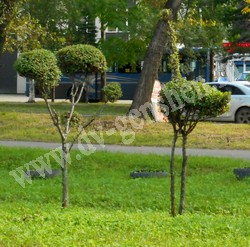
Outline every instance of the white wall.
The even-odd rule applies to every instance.
[[[17,74],[17,94],[25,94],[26,88],[26,78],[24,77],[22,77]]]

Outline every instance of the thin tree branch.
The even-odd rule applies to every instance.
[[[75,137],[71,143],[69,147],[69,151],[71,151],[71,148],[72,150],[74,144],[81,134],[83,130],[91,124],[96,118],[96,117],[100,116],[101,113],[105,106],[106,106],[107,102],[105,102],[99,109],[96,113],[96,114],[92,116],[90,120],[79,128],[78,132]]]
[[[44,100],[47,106],[49,113],[54,125],[56,126],[59,132],[62,139],[62,140],[66,140],[64,139],[66,138],[61,127],[60,120],[58,116],[58,114],[50,105],[47,99],[47,97],[44,97]]]

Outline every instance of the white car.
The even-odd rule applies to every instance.
[[[231,92],[230,110],[227,112],[215,118],[214,118],[210,120],[223,121],[227,121],[239,123],[250,123],[250,83],[246,81],[237,81],[233,82],[212,82],[206,83],[218,89],[219,91],[224,92]]]

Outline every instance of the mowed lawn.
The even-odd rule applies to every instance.
[[[98,152],[85,156],[75,149],[71,154],[71,162],[69,171],[70,193],[70,206],[66,209],[61,209],[61,176],[51,179],[40,178],[32,181],[32,185],[26,181],[23,189],[10,173],[17,170],[18,177],[27,163],[40,157],[43,159],[50,150],[27,148],[9,148],[0,146],[0,170],[1,174],[0,185],[0,246],[143,246],[246,246],[250,246],[250,179],[237,180],[232,170],[238,167],[250,167],[250,161],[223,158],[201,157],[190,157],[187,181],[187,197],[185,214],[174,218],[170,216],[170,176],[164,178],[130,179],[130,172],[137,170],[164,170],[169,172],[169,156],[164,156]],[[104,115],[96,120],[86,131],[87,138],[81,137],[82,143],[88,140],[92,143],[101,141],[105,144],[116,144],[158,146],[171,146],[172,130],[170,123],[159,123],[130,118],[126,115],[130,105],[118,105],[112,104],[105,108]],[[44,104],[27,104],[1,103],[0,108],[0,140],[17,140],[55,142],[60,142],[59,136],[50,119]],[[219,123],[201,122],[189,137],[188,147],[210,148],[245,149],[250,148],[249,135],[249,125],[241,125],[230,123]],[[83,122],[98,110],[101,104],[80,104],[77,110],[83,117]],[[176,161],[177,170],[176,193],[177,203],[179,200],[179,190],[181,157],[177,156]],[[67,111],[68,103],[54,104],[57,110],[63,113]],[[61,165],[51,158],[52,167],[58,169]],[[95,140],[95,134],[100,138]]]
[[[50,150],[38,149],[10,148],[0,147],[0,170],[1,174],[0,187],[0,246],[162,246],[250,246],[250,179],[237,180],[233,173],[233,168],[249,166],[249,161],[220,158],[202,157],[190,157],[187,181],[187,192],[186,211],[184,215],[173,218],[169,215],[170,207],[169,192],[170,180],[169,176],[162,178],[134,179],[130,178],[130,172],[137,170],[165,170],[169,172],[169,157],[153,155],[131,155],[120,153],[97,152],[89,156],[83,156],[77,151],[71,152],[71,163],[69,172],[70,190],[70,205],[68,209],[61,209],[61,176],[51,179],[39,179],[33,180],[32,184],[26,183],[25,189],[21,187],[9,173],[19,167],[24,168],[26,163],[43,156]],[[181,159],[176,157],[177,174],[179,174]],[[177,175],[177,202],[179,198],[179,175]],[[52,168],[59,168],[55,161],[51,158]]]
[[[149,146],[171,146],[173,133],[171,124],[167,123],[156,123],[150,119],[146,121],[133,119],[126,115],[129,109],[129,105],[123,104],[108,104],[101,113],[106,116],[97,117],[94,123],[86,129],[86,135],[89,135],[91,144],[98,142],[91,137],[93,130],[102,140],[104,144],[136,145],[140,146],[144,145]],[[25,103],[0,103],[0,140],[19,140],[32,141],[60,142],[60,138],[56,129],[53,125],[44,103],[29,104]],[[194,148],[227,149],[250,149],[250,126],[246,124],[224,123],[214,122],[200,122],[195,129],[190,135],[188,141],[188,148]],[[101,106],[100,104],[79,104],[77,110],[83,117],[82,121],[88,121],[89,116],[95,114]],[[68,111],[69,107],[69,103],[57,103],[53,105],[57,111],[64,113]],[[81,142],[86,142],[87,138],[82,138]],[[182,145],[179,141],[177,146]]]

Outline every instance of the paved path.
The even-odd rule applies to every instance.
[[[171,151],[171,148],[161,147],[147,147],[143,146],[143,147],[132,146],[110,145],[105,145],[103,148],[99,145],[93,145],[96,149],[98,151],[121,152],[128,153],[151,154],[165,155],[169,155]],[[222,150],[200,149],[187,149],[188,156],[206,156],[221,157],[238,158],[250,160],[250,151],[246,150]],[[36,142],[14,141],[0,141],[0,146],[17,147],[34,147],[50,149],[54,149],[61,146],[59,143],[50,143]],[[176,148],[176,154],[181,154],[181,148]],[[86,144],[79,148],[89,149]],[[74,149],[78,148],[75,144]]]
[[[0,102],[13,102],[26,103],[28,100],[30,98],[23,94],[0,94]],[[132,100],[119,100],[114,103],[123,104],[131,104],[132,102]],[[69,102],[68,100],[62,99],[57,99],[54,101],[59,102]],[[45,101],[41,98],[35,98],[35,101],[38,102],[43,102]]]

